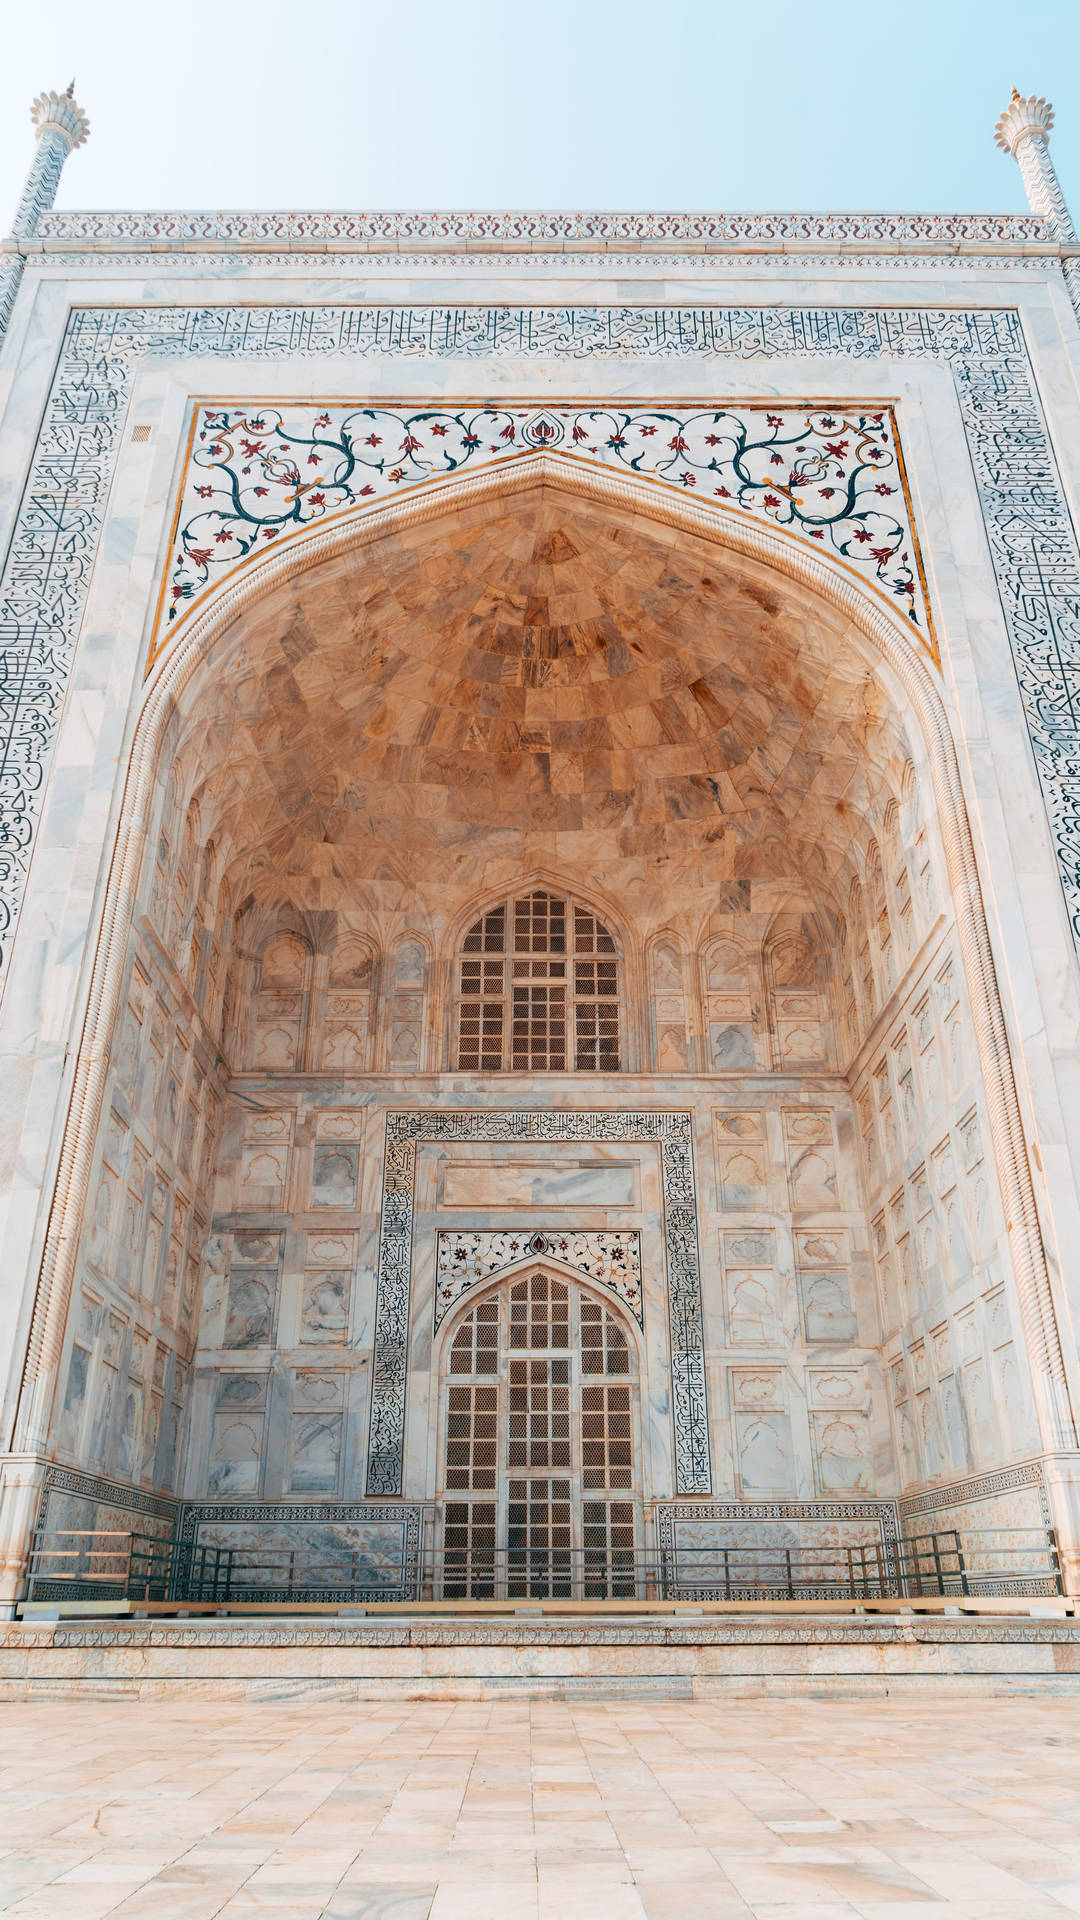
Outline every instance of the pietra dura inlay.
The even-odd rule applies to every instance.
[[[459,1298],[494,1276],[529,1259],[551,1259],[591,1278],[594,1283],[611,1291],[643,1325],[640,1236],[636,1231],[545,1230],[528,1227],[522,1230],[438,1231],[437,1240],[434,1322],[436,1329]]]
[[[843,407],[587,407],[397,406],[374,402],[288,404],[227,401],[193,410],[186,474],[180,488],[167,579],[162,583],[151,663],[208,592],[273,544],[435,481],[508,463],[538,450],[580,463],[634,474],[739,518],[751,515],[829,553],[910,622],[913,636],[936,662],[937,654],[893,410]]]

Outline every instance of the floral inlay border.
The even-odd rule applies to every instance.
[[[491,1277],[526,1260],[547,1258],[585,1275],[614,1294],[636,1319],[643,1326],[640,1238],[638,1230],[562,1230],[526,1228],[522,1230],[437,1230],[434,1326],[436,1330],[456,1301]]]
[[[243,565],[302,531],[453,475],[505,465],[537,450],[632,474],[706,501],[719,511],[765,520],[827,551],[901,611],[936,665],[938,656],[894,409],[781,401],[744,406],[620,407],[609,404],[493,407],[480,402],[408,404],[354,401],[264,403],[247,400],[196,404],[174,521],[168,573],[159,600],[148,670],[185,618]]]

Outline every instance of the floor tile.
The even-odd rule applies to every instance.
[[[302,1699],[240,1703],[193,1696],[192,1700],[0,1707],[0,1751],[28,1759],[0,1773],[0,1920],[399,1920],[940,1920],[1057,1920],[1080,1913],[1080,1722],[1068,1699],[958,1701],[544,1701],[323,1703]]]

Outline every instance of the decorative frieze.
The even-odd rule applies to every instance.
[[[384,247],[404,244],[443,245],[453,250],[471,242],[509,247],[551,244],[602,247],[641,244],[743,246],[781,245],[1015,247],[1036,244],[1047,238],[1044,222],[1037,214],[676,212],[626,211],[326,211],[209,212],[80,210],[51,212],[37,224],[38,237],[59,244],[92,242],[115,248],[165,241],[180,245]]]
[[[459,1298],[490,1278],[529,1259],[549,1259],[573,1270],[612,1292],[642,1326],[643,1320],[640,1237],[637,1231],[527,1229],[521,1230],[437,1231],[437,1242],[434,1323],[436,1329]]]
[[[295,534],[452,476],[503,465],[537,451],[619,471],[692,495],[722,513],[764,520],[829,553],[910,620],[915,638],[937,659],[922,569],[893,409],[763,406],[694,408],[598,406],[492,407],[479,402],[402,407],[365,403],[293,403],[284,410],[267,403],[226,401],[195,409],[150,658],[151,665],[181,621],[238,568]]]

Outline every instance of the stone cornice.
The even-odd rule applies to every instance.
[[[52,211],[42,214],[28,251],[62,252],[91,246],[119,254],[135,248],[185,252],[223,247],[292,253],[355,253],[408,251],[420,246],[450,253],[556,251],[602,255],[612,250],[721,250],[738,253],[881,251],[885,253],[995,253],[1056,252],[1055,239],[1042,219],[1032,214],[873,213],[483,212],[457,211],[377,212],[196,212]]]

